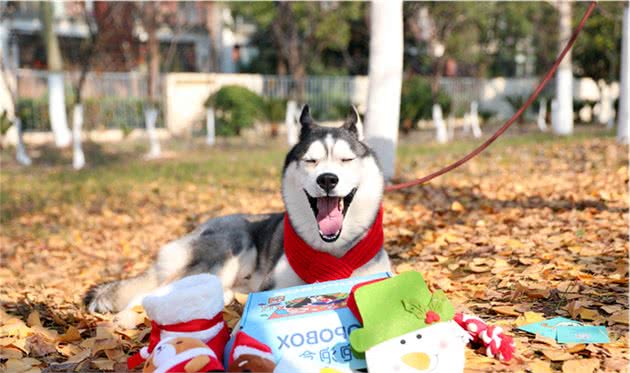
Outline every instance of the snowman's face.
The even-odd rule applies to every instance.
[[[368,368],[371,373],[398,372],[402,373],[423,372],[446,372],[450,373],[462,371],[464,367],[464,353],[463,349],[470,339],[470,335],[453,321],[443,322],[414,331],[381,343],[367,350],[366,357]]]

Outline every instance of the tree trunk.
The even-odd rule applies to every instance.
[[[147,48],[149,64],[148,69],[148,81],[147,86],[148,92],[148,96],[151,106],[157,97],[158,91],[158,84],[160,69],[160,59],[159,42],[157,38],[157,24],[156,20],[157,14],[156,3],[149,2],[144,5],[144,27],[147,34]]]
[[[221,64],[220,55],[222,48],[221,42],[222,34],[222,23],[221,16],[222,4],[216,2],[207,3],[206,14],[206,27],[208,31],[210,42],[210,47],[209,45],[210,53],[209,60],[210,64],[209,69],[210,72],[219,72]]]
[[[372,3],[370,17],[371,21],[369,73],[369,84],[365,132],[367,141],[375,151],[382,167],[385,178],[389,180],[394,176],[395,168],[395,161],[399,122],[403,64],[403,27],[402,0],[391,0]]]
[[[26,149],[23,142],[23,135],[21,119],[18,115],[13,122],[17,132],[16,155],[16,159],[21,165],[25,166],[29,166],[33,163],[27,153]]]
[[[155,127],[158,115],[158,109],[154,107],[146,107],[144,111],[145,115],[145,123],[150,143],[150,148],[149,152],[146,156],[147,159],[153,159],[161,157],[161,149],[159,141],[157,136],[156,127]]]
[[[573,98],[572,85],[573,81],[571,57],[571,52],[569,51],[560,65],[556,77],[556,91],[557,113],[555,120],[552,124],[553,132],[559,135],[569,135],[573,133]],[[562,0],[557,3],[559,14],[559,45],[560,49],[564,48],[571,36],[571,3],[567,0]]]
[[[290,147],[294,145],[298,142],[299,133],[299,129],[296,121],[296,117],[298,114],[297,104],[295,100],[290,100],[287,102],[287,106],[285,118],[285,123],[287,134],[287,141]]]
[[[48,2],[40,2],[43,37],[47,55],[48,75],[48,92],[49,114],[52,130],[56,146],[63,147],[70,145],[71,137],[67,121],[67,117],[65,107],[65,97],[62,59],[57,37],[54,33],[53,28],[54,17],[53,16],[52,3]]]
[[[74,105],[73,112],[73,127],[72,131],[73,143],[73,168],[76,170],[82,169],[85,164],[85,159],[81,143],[81,136],[84,117],[83,114],[83,105],[79,102]]]
[[[206,144],[211,146],[215,144],[215,117],[213,108],[209,107],[206,110],[206,123],[207,131]]]
[[[628,129],[628,122],[630,121],[629,110],[630,103],[629,80],[630,66],[629,68],[630,60],[630,32],[629,7],[627,2],[624,9],[622,28],[622,44],[621,53],[620,84],[621,82],[618,110],[617,117],[618,115],[617,141],[627,145],[629,136]]]

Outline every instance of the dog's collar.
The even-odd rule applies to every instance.
[[[285,254],[291,267],[302,280],[307,283],[321,282],[349,278],[355,270],[364,265],[377,255],[378,251],[383,247],[384,239],[382,221],[383,210],[381,206],[373,223],[366,236],[340,258],[327,253],[315,250],[302,240],[292,226],[288,214],[284,215],[284,244]]]

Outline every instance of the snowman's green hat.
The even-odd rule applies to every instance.
[[[363,322],[363,328],[355,329],[350,336],[351,347],[357,352],[361,353],[380,343],[427,326],[434,322],[450,321],[454,315],[454,308],[441,290],[432,294],[428,288],[421,274],[414,271],[409,271],[392,278],[360,287],[355,292],[354,297]]]

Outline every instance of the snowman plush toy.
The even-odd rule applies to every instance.
[[[463,371],[465,360],[464,348],[473,337],[454,320],[454,308],[442,291],[430,292],[421,274],[417,272],[405,272],[389,279],[357,286],[353,290],[349,302],[349,307],[364,326],[350,333],[350,342],[355,353],[365,353],[369,373],[410,372],[446,372],[450,373]]]

